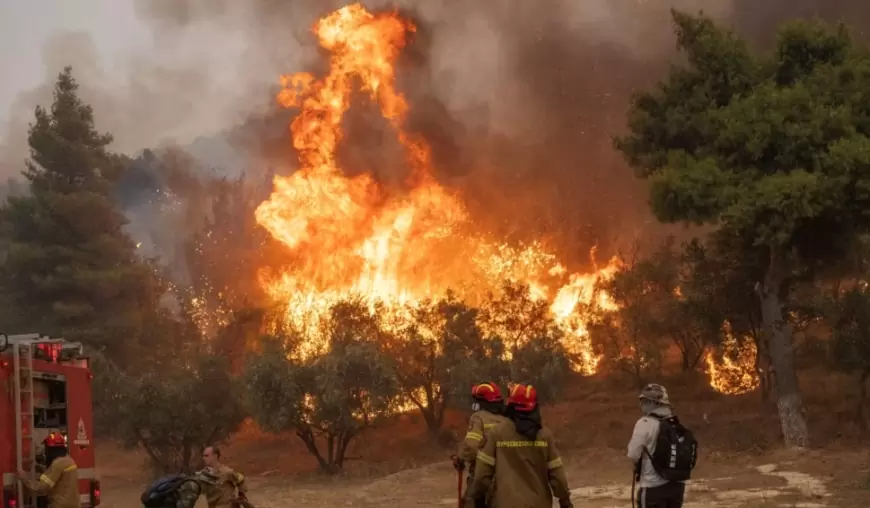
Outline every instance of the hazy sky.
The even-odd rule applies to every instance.
[[[114,134],[113,150],[132,155],[143,148],[174,142],[183,145],[241,123],[255,112],[272,107],[279,74],[301,70],[318,56],[310,26],[329,4],[341,4],[346,0],[0,0],[0,179],[20,171],[28,154],[27,131],[36,104],[49,106],[55,78],[65,65],[72,65],[82,99],[93,107],[98,130]],[[668,5],[695,9],[702,4],[709,13],[729,10],[729,0],[549,0],[547,13],[521,0],[488,0],[482,3],[459,0],[367,0],[371,7],[393,2],[420,7],[418,14],[434,29],[429,58],[432,91],[454,111],[477,111],[480,105],[487,105],[492,125],[530,126],[529,114],[545,114],[544,108],[522,109],[515,107],[532,99],[511,94],[534,92],[534,87],[515,74],[512,66],[522,54],[508,56],[506,42],[522,29],[539,41],[541,32],[557,26],[577,40],[559,42],[568,46],[616,46],[642,61],[672,50]],[[523,21],[527,14],[538,20],[530,26]]]
[[[99,53],[101,64],[106,68],[110,68],[125,55],[148,46],[151,39],[147,27],[136,19],[131,0],[0,0],[0,66],[3,70],[0,82],[0,118],[5,118],[12,102],[18,94],[41,83],[47,74],[56,74],[60,69],[46,69],[43,57],[44,45],[51,34],[66,31],[86,32],[91,36]]]
[[[93,106],[98,130],[114,134],[113,150],[133,155],[142,148],[159,146],[167,142],[189,143],[201,135],[210,135],[238,123],[268,100],[263,87],[277,82],[278,69],[261,59],[252,40],[249,33],[224,23],[200,20],[175,31],[161,30],[136,9],[136,0],[0,0],[0,167],[0,179],[19,172],[27,155],[27,125],[33,120],[33,108],[37,105],[50,106],[52,88],[58,73],[67,65],[72,65],[84,101]],[[148,0],[138,0],[140,7]]]

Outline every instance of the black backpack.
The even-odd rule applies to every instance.
[[[140,498],[142,505],[146,508],[160,508],[169,504],[174,504],[174,495],[183,483],[189,479],[188,476],[181,474],[172,474],[160,478],[153,482],[142,494]]]
[[[696,466],[698,445],[691,431],[679,422],[677,416],[661,417],[650,415],[656,417],[660,423],[654,452],[650,455],[649,451],[644,447],[644,451],[657,474],[667,481],[685,481],[690,479],[692,470]]]

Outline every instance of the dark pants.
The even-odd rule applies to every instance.
[[[671,482],[657,487],[649,488],[640,488],[637,493],[637,508],[682,508],[685,491],[685,483],[681,482]]]
[[[472,468],[469,475],[466,478],[466,483],[465,488],[462,495],[462,504],[463,508],[474,508],[477,506],[475,501],[471,496],[471,486],[474,480],[474,473]],[[487,502],[491,501],[487,498]]]
[[[473,482],[473,468],[470,474],[466,476],[465,487],[462,493],[462,504],[463,508],[474,508],[474,502],[470,495],[471,494],[470,489]]]

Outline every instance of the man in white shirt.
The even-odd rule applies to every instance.
[[[652,461],[662,420],[674,417],[666,389],[658,384],[648,384],[642,391],[639,397],[640,404],[643,415],[636,423],[626,454],[634,464],[639,487],[637,495],[637,508],[682,508],[686,484],[682,481],[668,481],[658,473]]]

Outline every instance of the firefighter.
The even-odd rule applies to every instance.
[[[28,474],[23,471],[17,471],[18,478],[30,490],[36,495],[48,495],[48,508],[80,508],[80,502],[78,488],[78,481],[77,466],[69,455],[64,437],[59,433],[51,432],[42,442],[45,452],[46,469],[36,481],[31,480]]]
[[[665,454],[665,463],[660,463],[656,452],[659,436],[659,430],[663,420],[668,420],[674,416],[668,393],[665,387],[659,384],[647,384],[638,397],[643,416],[637,421],[627,448],[627,455],[634,465],[635,477],[639,487],[636,505],[640,508],[682,508],[685,494],[685,481],[670,481],[661,476],[668,468],[686,468],[690,471],[694,466],[694,459],[689,466],[683,462],[684,454],[680,453],[683,442],[692,447],[696,445],[693,437],[686,441],[679,439],[680,434],[672,433],[665,434],[675,438],[667,449],[673,450],[672,462],[668,464],[669,457]]]
[[[573,508],[563,463],[555,444],[553,433],[547,428],[542,426],[536,391],[531,385],[515,385],[511,388],[507,403],[506,415],[511,421],[500,424],[491,430],[482,449],[478,452],[476,470],[471,494],[478,508],[487,506],[486,495],[490,488],[494,488],[489,506],[493,508],[551,508],[554,494],[561,508]]]
[[[504,405],[501,391],[496,383],[489,382],[476,385],[472,387],[472,394],[473,402],[472,407],[473,413],[470,418],[467,432],[464,440],[460,446],[458,455],[453,458],[454,467],[461,473],[467,465],[468,471],[464,501],[465,506],[469,508],[473,507],[473,501],[468,495],[474,476],[475,462],[478,451],[482,446],[489,431],[497,425],[508,421],[504,414]]]
[[[202,457],[206,467],[199,474],[214,479],[214,484],[202,483],[203,489],[209,508],[234,508],[240,505],[249,505],[246,495],[247,489],[244,476],[221,463],[221,450],[215,446],[209,446],[204,449]]]

